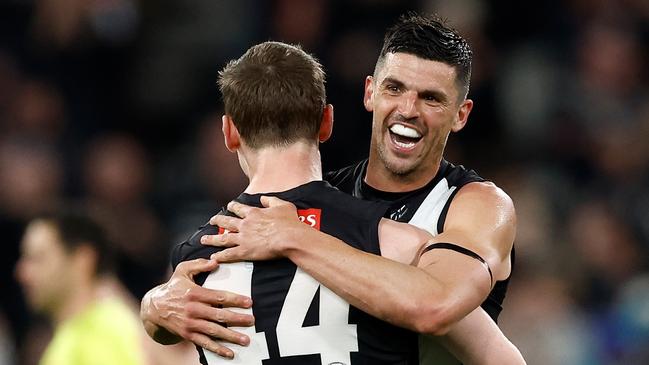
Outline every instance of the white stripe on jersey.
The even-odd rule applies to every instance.
[[[269,358],[268,349],[264,332],[257,332],[254,325],[250,327],[228,327],[231,329],[240,333],[250,336],[250,344],[246,347],[221,341],[217,341],[220,345],[227,346],[235,352],[235,359],[226,359],[208,350],[203,349],[207,364],[212,365],[223,364],[234,365],[239,364],[243,365],[258,364],[262,364],[262,360]],[[251,290],[252,276],[254,265],[252,262],[236,262],[219,265],[218,269],[210,273],[202,286],[209,289],[215,289],[228,291],[251,297]],[[252,308],[229,308],[230,311],[246,314],[252,314]]]
[[[409,223],[427,231],[435,236],[439,233],[437,229],[442,210],[457,187],[453,186],[449,187],[447,178],[443,178],[430,192],[414,214]],[[419,335],[419,365],[460,365],[460,362],[435,340],[431,336]]]
[[[449,187],[447,179],[444,178],[433,188],[419,207],[411,219],[408,223],[429,232],[434,236],[438,234],[437,228],[439,219],[442,211],[448,200],[457,187],[455,186]]]

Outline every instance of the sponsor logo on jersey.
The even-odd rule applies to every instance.
[[[298,217],[300,221],[320,231],[321,209],[314,208],[310,208],[308,209],[297,209]],[[218,234],[230,232],[222,227],[218,227]]]
[[[320,230],[321,209],[313,208],[308,209],[297,209],[299,220],[302,222],[318,230]]]

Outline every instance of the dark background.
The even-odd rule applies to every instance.
[[[646,364],[649,360],[649,277],[646,272],[649,243],[649,93],[646,70],[649,47],[649,3],[645,0],[488,1],[294,0],[3,0],[0,4],[0,231],[3,240],[0,270],[0,363],[21,364],[31,328],[40,321],[29,317],[12,274],[24,225],[31,217],[57,202],[73,200],[88,203],[104,216],[120,254],[120,277],[136,298],[166,277],[168,247],[185,237],[246,185],[235,158],[224,149],[220,130],[221,104],[216,82],[218,69],[256,43],[270,39],[298,43],[321,60],[328,74],[328,99],[335,107],[334,137],[321,147],[325,170],[342,167],[367,156],[372,118],[362,106],[364,77],[372,72],[385,28],[407,10],[439,13],[468,38],[475,52],[470,96],[476,103],[466,128],[450,138],[446,158],[474,169],[506,190],[514,199],[518,214],[517,267],[502,317],[502,329],[522,351],[529,364]]]

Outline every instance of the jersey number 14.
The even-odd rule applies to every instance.
[[[356,325],[348,323],[349,311],[349,304],[314,279],[298,267],[280,313],[276,329],[280,357],[319,354],[323,364],[350,364],[350,352],[358,352],[358,347]],[[204,351],[209,365],[224,364],[262,364],[262,360],[269,359],[265,333],[256,331],[254,327],[230,327],[235,331],[246,334],[251,338],[250,345],[246,347],[230,344],[223,344],[235,351],[235,359],[226,360],[211,352]],[[209,275],[203,286],[207,288],[232,291],[242,295],[251,296],[250,290],[252,281],[253,264],[249,262],[240,262],[220,266],[219,269]],[[319,325],[305,327],[301,326],[318,289],[320,289],[319,318]],[[252,309],[235,309],[240,312],[251,314]]]

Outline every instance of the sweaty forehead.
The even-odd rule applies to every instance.
[[[453,67],[442,62],[429,60],[418,57],[414,55],[403,53],[388,53],[377,71],[376,82],[380,84],[387,78],[395,79],[403,83],[409,87],[421,90],[427,90],[432,89],[443,90],[451,96],[454,96],[458,94],[456,79],[456,71]]]

